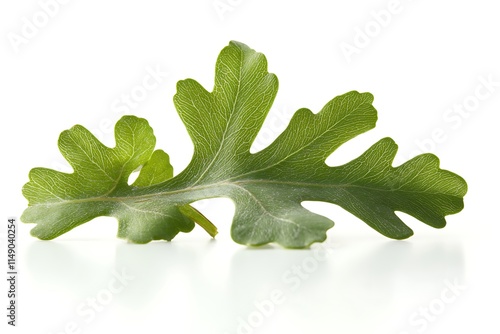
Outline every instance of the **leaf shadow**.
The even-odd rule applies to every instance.
[[[419,307],[440,296],[445,280],[464,282],[464,258],[462,241],[453,240],[421,240],[415,241],[395,241],[387,240],[362,243],[350,241],[342,245],[327,245],[328,251],[323,248],[321,256],[314,255],[322,248],[316,245],[307,250],[243,249],[236,252],[232,259],[224,303],[218,303],[228,317],[225,331],[234,332],[250,315],[258,310],[256,305],[270,299],[273,291],[279,291],[284,301],[275,305],[271,316],[265,318],[264,328],[300,328],[305,331],[320,332],[330,323],[329,327],[345,332],[374,332],[374,328],[385,328],[393,326],[395,313],[401,315],[405,326],[407,317]],[[214,311],[210,316],[218,317]]]

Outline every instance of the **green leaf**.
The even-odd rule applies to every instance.
[[[29,206],[20,218],[27,223],[38,223],[31,231],[32,235],[41,239],[52,239],[98,216],[112,216],[117,218],[119,222],[118,236],[137,243],[144,243],[158,239],[171,240],[178,232],[190,232],[194,226],[193,220],[182,214],[177,206],[155,207],[153,202],[132,199],[124,202],[120,197],[126,194],[132,197],[135,188],[165,181],[172,177],[173,171],[167,154],[160,150],[153,152],[156,141],[152,130],[146,121],[133,116],[124,116],[117,124],[115,128],[116,148],[108,148],[98,141],[88,130],[78,125],[62,133],[59,139],[59,149],[74,169],[74,173],[69,174],[43,168],[32,169],[29,176],[31,180],[23,187],[23,194],[29,201]],[[128,176],[141,165],[144,165],[133,187],[127,184]]]
[[[170,163],[168,154],[161,150],[155,150],[148,161],[144,165],[141,170],[139,175],[135,181],[132,185],[138,187],[142,187],[149,186],[163,182],[173,177],[173,168]]]
[[[34,169],[23,192],[31,204],[22,217],[25,222],[37,222],[32,234],[41,238],[57,236],[98,215],[116,216],[120,222],[119,235],[139,243],[161,238],[169,240],[179,231],[190,231],[193,220],[206,227],[208,233],[217,231],[206,218],[187,204],[201,199],[217,197],[230,197],[236,208],[231,233],[236,242],[249,245],[259,245],[274,242],[286,247],[300,248],[325,240],[327,230],[334,225],[330,219],[311,212],[300,204],[305,201],[324,201],[339,205],[385,236],[401,240],[412,235],[412,231],[394,212],[404,212],[433,227],[440,228],[446,226],[445,216],[461,211],[467,186],[460,176],[439,168],[438,158],[431,154],[420,155],[397,167],[391,166],[398,147],[391,138],[383,138],[359,157],[342,166],[328,167],[324,160],[345,142],[373,128],[377,120],[377,113],[372,105],[373,97],[368,93],[350,92],[332,99],[317,114],[302,108],[295,113],[285,131],[268,147],[252,155],[249,150],[270,109],[278,89],[277,77],[267,72],[267,61],[263,55],[238,42],[231,42],[220,54],[216,64],[215,85],[211,93],[192,79],[179,81],[174,99],[175,106],[194,144],[193,159],[185,170],[173,178],[167,155],[162,151],[154,151],[154,138],[146,121],[128,116],[117,123],[117,147],[111,150],[100,143],[84,129],[78,126],[61,136],[60,149],[75,169],[75,174],[64,174],[44,169]],[[141,173],[132,186],[126,183],[129,173],[143,165]],[[124,123],[135,128],[120,136]],[[64,144],[68,135],[74,145]]]

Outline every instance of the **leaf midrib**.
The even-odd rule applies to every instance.
[[[308,182],[257,179],[249,179],[233,182],[226,180],[220,181],[212,184],[208,184],[174,190],[157,192],[147,194],[132,196],[88,197],[90,198],[75,199],[35,205],[46,206],[68,204],[74,204],[90,202],[115,202],[120,203],[132,201],[137,202],[145,201],[159,197],[165,197],[202,190],[213,189],[226,186],[236,186],[240,188],[246,184],[261,183],[292,186],[298,188],[357,188],[369,190],[388,192],[399,192],[420,194],[424,193],[428,195],[442,195],[442,193],[436,192],[431,193],[426,190],[419,190],[415,191],[402,189],[390,189],[378,188],[362,185],[350,183],[338,184],[331,184]],[[200,196],[197,198],[188,202],[209,198],[206,196]],[[444,194],[454,198],[461,198],[460,196],[448,194]],[[245,188],[246,191],[251,191]]]
[[[240,63],[241,65],[239,69],[238,81],[238,85],[236,89],[236,95],[234,99],[233,105],[229,113],[229,116],[227,120],[225,128],[223,132],[219,147],[217,151],[214,155],[212,159],[205,169],[198,178],[193,184],[194,185],[198,184],[208,172],[215,163],[223,148],[226,140],[226,136],[230,127],[233,116],[236,114],[235,111],[238,100],[240,94],[242,77],[242,73],[244,65],[244,61],[242,52],[240,52]],[[213,91],[211,95],[213,98]]]

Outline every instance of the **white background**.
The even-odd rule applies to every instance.
[[[213,241],[200,228],[169,243],[161,242],[135,246],[115,238],[117,223],[112,219],[96,219],[51,242],[41,242],[29,236],[30,225],[19,226],[19,326],[8,333],[106,333],[111,332],[230,333],[499,333],[499,272],[498,163],[500,88],[500,22],[494,1],[402,1],[394,8],[390,1],[271,1],[257,0],[151,1],[68,1],[44,23],[39,1],[3,1],[0,6],[0,108],[2,116],[1,219],[6,223],[7,216],[20,216],[27,203],[20,193],[31,167],[66,168],[55,143],[60,132],[78,123],[96,132],[108,146],[114,143],[109,128],[122,114],[116,110],[122,96],[138,90],[151,68],[167,72],[139,103],[125,112],[147,118],[157,134],[157,147],[167,150],[177,173],[188,164],[193,147],[172,103],[176,80],[192,77],[211,91],[216,55],[231,40],[238,40],[267,55],[270,69],[280,79],[280,91],[258,143],[262,146],[284,129],[292,111],[305,106],[317,112],[329,99],[351,90],[373,92],[379,116],[377,128],[341,147],[327,162],[338,165],[359,155],[378,139],[389,135],[400,145],[397,161],[402,162],[419,151],[432,151],[441,158],[441,166],[466,178],[469,188],[462,213],[448,217],[448,227],[438,231],[407,216],[401,215],[416,234],[407,241],[389,241],[340,208],[325,204],[306,205],[336,221],[322,250],[286,250],[273,246],[251,249],[234,243],[229,235],[233,206],[226,198],[197,204],[221,231]],[[132,277],[117,294],[108,292],[116,271]],[[6,328],[6,281],[1,279],[2,328]],[[44,26],[22,38],[27,20]],[[87,302],[97,296],[105,305],[93,314]],[[1,228],[1,264],[6,263],[5,227]],[[396,8],[381,26],[374,13]],[[357,51],[347,58],[341,49],[350,43]],[[265,301],[281,292],[279,302],[272,307]],[[359,32],[368,29],[371,37],[363,39]],[[497,82],[488,88],[483,80]],[[261,312],[255,303],[268,307]],[[450,291],[449,285],[461,286]]]

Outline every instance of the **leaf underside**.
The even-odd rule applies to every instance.
[[[180,232],[190,232],[197,222],[213,236],[217,233],[214,226],[189,204],[205,198],[226,197],[233,199],[236,208],[231,231],[232,238],[239,243],[249,245],[276,243],[289,248],[301,248],[326,239],[326,231],[334,225],[330,219],[311,212],[300,205],[304,201],[323,201],[339,205],[385,236],[401,240],[412,235],[412,231],[394,212],[404,212],[433,227],[440,228],[446,226],[445,216],[459,212],[468,186],[460,176],[439,168],[439,159],[431,154],[422,154],[397,167],[391,166],[398,147],[390,137],[381,139],[360,156],[345,165],[332,167],[325,165],[326,158],[345,142],[375,127],[377,115],[371,94],[352,91],[332,99],[316,114],[304,108],[294,114],[288,126],[272,144],[255,154],[250,154],[250,148],[270,109],[278,90],[278,81],[275,75],[267,72],[267,61],[263,55],[238,42],[232,42],[220,52],[216,65],[215,83],[211,93],[192,79],[178,81],[174,104],[194,144],[194,154],[188,167],[175,177],[167,153],[155,149],[155,137],[147,121],[133,116],[124,116],[115,126],[116,145],[113,149],[103,145],[85,128],[78,125],[61,133],[58,147],[75,171],[70,174],[39,167],[32,169],[22,192],[30,204],[21,217],[24,222],[37,224],[30,233],[41,239],[52,239],[98,216],[113,216],[119,221],[118,236],[137,243],[144,243],[157,239],[171,240]],[[129,175],[139,168],[141,173],[133,184],[128,183]]]

